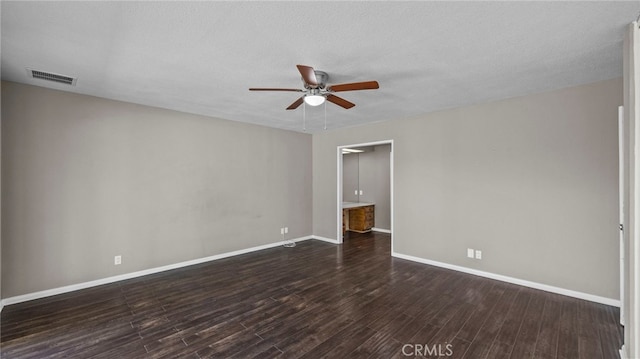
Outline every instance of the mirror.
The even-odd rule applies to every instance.
[[[360,152],[350,152],[353,151],[361,151],[358,149],[348,149],[352,151],[343,150],[342,154],[343,160],[343,202],[359,202],[359,158]]]
[[[374,202],[382,196],[382,192],[388,192],[388,178],[390,144],[361,147],[346,148],[342,150],[343,182],[343,202]]]

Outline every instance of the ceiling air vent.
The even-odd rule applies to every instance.
[[[43,71],[27,68],[28,75],[33,78],[38,79],[50,81],[65,84],[75,86],[77,78],[69,76]]]

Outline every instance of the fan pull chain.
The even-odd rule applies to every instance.
[[[306,104],[307,103],[303,102],[303,132],[306,132]]]
[[[324,101],[324,130],[327,130],[327,101]]]

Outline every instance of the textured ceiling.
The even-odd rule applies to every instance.
[[[249,87],[302,87],[295,64],[304,64],[329,73],[329,84],[374,80],[380,83],[379,90],[340,93],[342,97],[357,104],[353,109],[346,110],[329,103],[325,110],[329,129],[410,117],[429,112],[593,82],[622,76],[622,41],[625,26],[636,19],[640,11],[640,1],[617,2],[266,2],[1,2],[1,77],[6,80],[296,131],[302,131],[303,106],[294,111],[284,111],[300,95],[293,92],[248,92]],[[74,87],[27,78],[27,67],[79,77]],[[306,108],[307,132],[322,131],[325,107]]]

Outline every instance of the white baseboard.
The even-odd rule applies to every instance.
[[[286,241],[280,241],[273,243],[239,250],[196,259],[168,265],[100,279],[36,292],[7,298],[3,299],[0,303],[0,310],[5,305],[9,305],[47,297],[88,288],[116,282],[170,270],[217,260],[220,259],[258,251],[283,245]],[[287,240],[297,242],[311,239],[316,237],[308,236]]]
[[[392,233],[391,230],[378,228],[374,227],[373,226],[372,231],[384,233],[390,234]]]
[[[391,256],[398,258],[449,269],[470,274],[523,286],[563,295],[616,307],[620,307],[620,301],[613,299],[585,293],[566,289],[539,283],[529,281],[502,275],[492,273],[455,265],[450,264],[393,252]]]
[[[337,240],[325,237],[313,235],[312,238],[318,240],[323,241],[334,244],[339,244],[341,243]]]
[[[203,263],[284,245],[285,240],[273,243],[254,247],[187,261],[140,271],[109,277],[92,281],[21,295],[7,298],[0,300],[0,313],[4,306],[47,297],[106,284],[112,283],[170,270]],[[612,299],[575,291],[501,275],[464,267],[393,252],[392,256],[398,258],[449,269],[533,288],[603,304],[620,307],[620,301]],[[340,244],[337,240],[314,235],[291,239],[296,242],[312,239],[323,241],[334,244]]]

